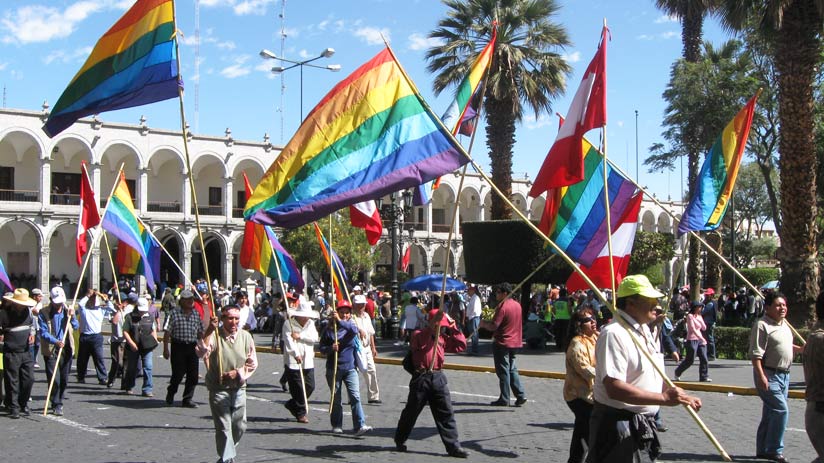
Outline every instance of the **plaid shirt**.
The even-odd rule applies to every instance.
[[[193,310],[188,316],[184,314],[180,307],[175,307],[170,314],[170,321],[167,330],[171,335],[171,341],[175,343],[195,344],[202,336],[204,331],[201,318],[197,312]]]

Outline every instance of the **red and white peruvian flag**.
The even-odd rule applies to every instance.
[[[627,273],[637,228],[637,224],[643,193],[639,191],[635,197],[631,199],[618,223],[612,227],[616,230],[612,235],[613,268],[615,273],[615,286],[616,288]],[[613,284],[610,271],[608,242],[603,248],[590,267],[578,266],[598,288],[612,288]],[[567,290],[574,291],[581,289],[589,289],[588,285],[577,272],[573,272],[566,282]]]
[[[76,240],[76,261],[78,266],[81,266],[83,257],[88,250],[87,237],[87,231],[97,226],[100,222],[100,217],[94,192],[89,179],[85,161],[82,161],[81,166],[80,211],[78,221],[78,226]]]
[[[350,221],[353,226],[364,229],[366,234],[367,239],[370,245],[374,246],[380,238],[383,229],[380,215],[374,200],[370,200],[359,203],[350,206]]]
[[[410,264],[411,256],[411,244],[404,252],[399,263],[399,270],[403,272],[407,272]]]
[[[584,171],[582,142],[584,134],[589,130],[606,125],[606,44],[608,28],[604,27],[599,48],[584,74],[583,78],[566,115],[566,121],[562,120],[556,139],[549,151],[529,193],[530,197],[537,197],[552,188],[557,188],[574,184],[583,180]]]

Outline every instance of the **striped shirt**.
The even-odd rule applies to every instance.
[[[184,314],[180,307],[176,307],[170,314],[170,319],[167,330],[171,335],[171,341],[174,343],[195,344],[202,336],[204,330],[200,316],[196,311],[192,310],[188,315]]]

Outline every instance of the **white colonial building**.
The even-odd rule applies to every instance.
[[[81,161],[88,163],[92,184],[102,206],[114,186],[118,169],[122,164],[138,213],[189,278],[204,277],[181,131],[152,128],[145,119],[136,124],[109,123],[98,118],[82,120],[50,140],[42,130],[47,108],[42,111],[0,109],[0,256],[9,274],[24,286],[48,288],[51,282],[62,279],[74,283],[81,272],[75,261],[75,241],[78,213]],[[242,208],[244,203],[243,172],[255,186],[282,148],[272,145],[266,135],[258,142],[234,140],[229,128],[220,136],[187,135],[210,276],[227,286],[249,275],[239,267],[238,258],[243,232]],[[464,275],[463,248],[459,226],[454,241],[447,251],[447,237],[455,206],[458,210],[458,222],[484,220],[489,216],[492,192],[478,174],[468,175],[456,207],[455,199],[460,179],[458,173],[444,176],[429,205],[414,208],[402,227],[401,240],[403,247],[412,246],[410,270],[414,275],[441,271],[445,252],[451,252],[449,273]],[[545,199],[526,196],[531,182],[528,178],[513,180],[512,202],[528,217],[537,221],[543,209]],[[674,221],[653,202],[645,199],[640,219],[644,231],[673,232]],[[93,250],[87,280],[95,287],[113,278],[105,245]],[[170,258],[162,257],[160,279],[170,285],[185,281]],[[379,264],[389,265],[391,252],[387,229],[378,249],[381,253]],[[668,203],[675,210],[681,211],[680,204]]]

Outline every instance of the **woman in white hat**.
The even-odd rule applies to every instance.
[[[318,342],[319,336],[313,320],[318,318],[320,314],[312,309],[311,303],[303,300],[297,308],[288,309],[288,323],[284,323],[282,333],[284,362],[286,366],[284,374],[288,382],[291,398],[284,405],[300,423],[308,423],[307,412],[309,406],[306,402],[314,390],[314,344]]]

